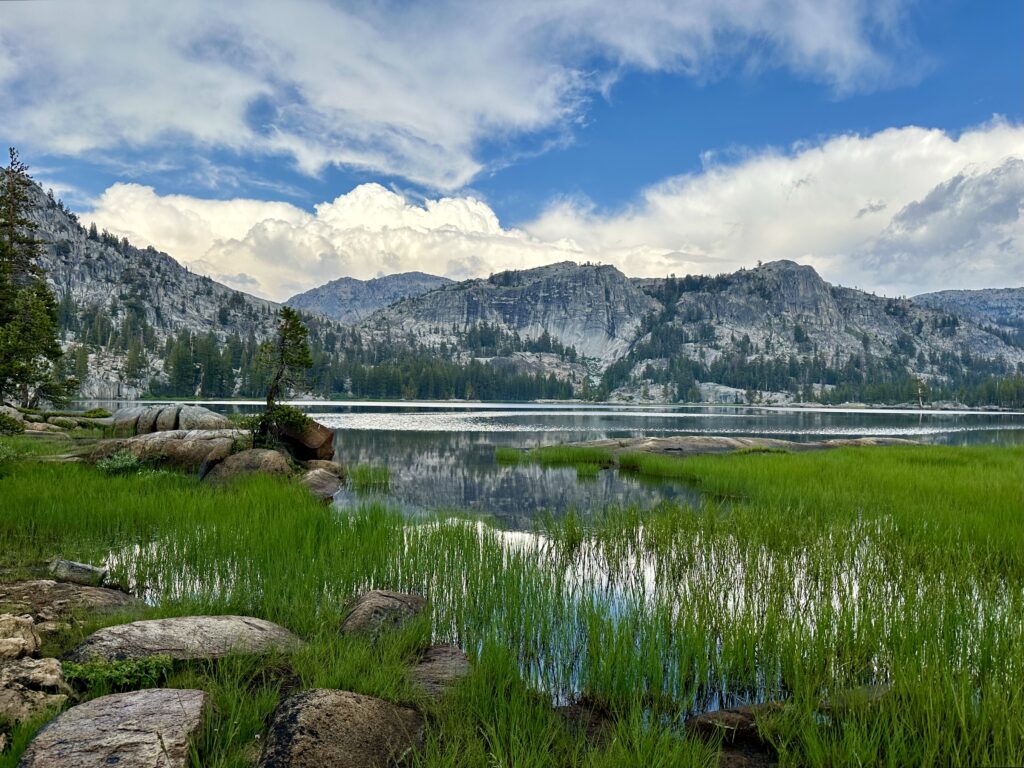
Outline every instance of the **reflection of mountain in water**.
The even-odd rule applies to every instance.
[[[609,506],[633,505],[649,506],[667,498],[693,498],[684,486],[669,484],[648,484],[604,470],[595,478],[578,480],[573,468],[547,469],[529,464],[512,467],[497,466],[494,460],[494,446],[510,443],[493,434],[340,431],[336,439],[336,454],[347,464],[386,463],[391,471],[391,496],[411,511],[446,509],[464,510],[493,517],[504,528],[532,528],[537,514],[545,510],[558,517],[573,509],[586,514],[603,510]],[[549,441],[539,436],[535,444]],[[523,445],[521,432],[516,445]]]

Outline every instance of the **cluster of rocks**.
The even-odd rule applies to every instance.
[[[0,404],[0,413],[12,419],[21,425],[27,435],[46,435],[68,437],[67,432],[79,428],[91,429],[105,427],[111,424],[110,417],[93,418],[80,414],[63,413],[59,414],[27,413],[11,406]]]
[[[68,708],[39,731],[21,758],[21,768],[87,768],[111,765],[173,768],[189,765],[192,741],[201,728],[210,697],[201,690],[155,688],[107,695]],[[343,765],[355,768],[398,764],[424,746],[425,720],[420,711],[352,691],[313,688],[284,697],[273,714],[258,762],[260,768]],[[39,581],[0,585],[0,606],[15,605],[25,613],[0,615],[0,721],[21,722],[67,705],[75,695],[64,679],[61,661],[55,658],[33,658],[42,646],[35,618],[65,618],[83,608],[102,611],[126,606],[125,599],[103,594],[114,590],[78,584]],[[242,616],[188,616],[115,625],[94,632],[63,656],[63,661],[80,663],[168,656],[177,661],[218,659],[229,654],[260,654],[299,651],[304,641],[282,627],[258,618]],[[376,590],[361,595],[340,630],[373,638],[420,615],[426,603],[421,596]],[[427,648],[409,674],[426,700],[435,699],[469,672],[469,660],[461,650],[450,645]]]
[[[223,483],[243,475],[257,473],[289,477],[297,475],[301,483],[317,498],[329,500],[338,492],[345,477],[344,467],[334,461],[334,431],[310,419],[302,429],[286,429],[282,435],[283,450],[245,449],[251,435],[248,431],[232,428],[226,417],[198,406],[178,405],[127,408],[117,412],[113,418],[115,433],[121,436],[98,442],[87,457],[94,462],[125,452],[148,465],[198,473],[201,478],[211,483]]]

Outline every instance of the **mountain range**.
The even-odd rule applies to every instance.
[[[909,399],[923,387],[948,394],[1024,371],[1024,288],[942,292],[905,299],[887,298],[826,283],[811,267],[780,260],[726,275],[631,279],[612,266],[566,262],[458,282],[417,272],[363,281],[342,277],[287,300],[303,312],[311,327],[319,366],[310,394],[365,394],[375,368],[401,366],[401,381],[386,392],[448,392],[415,385],[425,369],[447,360],[449,378],[474,365],[540,382],[550,379],[569,382],[575,395],[637,400],[739,400],[844,397]],[[228,394],[257,388],[258,377],[241,369],[253,365],[253,349],[273,332],[277,303],[246,294],[191,271],[166,254],[84,226],[58,201],[35,186],[31,216],[46,244],[40,261],[60,301],[65,347],[73,354],[86,397],[133,397],[171,385],[206,394],[209,371],[216,367]],[[193,356],[172,371],[171,352]],[[190,365],[196,368],[194,379],[179,369]]]

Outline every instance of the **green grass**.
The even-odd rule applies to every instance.
[[[424,766],[526,766],[713,765],[715,748],[686,738],[679,726],[686,714],[714,705],[769,699],[787,701],[785,709],[760,724],[786,765],[1000,765],[1024,761],[1024,449],[887,447],[809,453],[702,456],[648,464],[708,492],[702,507],[666,506],[650,511],[623,509],[545,521],[542,533],[512,536],[454,518],[415,524],[376,504],[346,513],[323,507],[293,483],[258,477],[211,489],[188,477],[164,473],[106,477],[90,466],[16,462],[0,480],[0,499],[17,514],[0,514],[0,566],[28,566],[55,556],[111,564],[114,578],[156,601],[149,616],[239,612],[274,620],[308,639],[304,651],[284,657],[176,667],[163,684],[205,688],[216,705],[196,746],[195,765],[242,766],[281,692],[309,686],[342,687],[426,708],[429,724]],[[430,598],[427,618],[375,646],[336,633],[350,600],[368,586],[421,592]],[[405,665],[428,638],[465,647],[475,662],[473,674],[437,707],[419,701],[406,676]],[[615,715],[611,738],[596,748],[562,725],[549,702],[581,696]],[[890,686],[877,702],[848,693],[871,683]],[[16,730],[16,749],[0,758],[0,767],[13,764],[33,725]],[[59,640],[63,648],[76,641],[93,623]],[[83,695],[103,691],[100,674]],[[822,699],[846,704],[823,712]],[[603,456],[577,463],[600,467]]]
[[[378,465],[356,465],[348,469],[348,482],[351,489],[358,493],[364,494],[369,493],[388,493],[390,486],[390,472],[388,466]]]

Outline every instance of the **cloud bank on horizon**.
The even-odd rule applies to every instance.
[[[835,99],[918,83],[935,64],[906,25],[913,0],[638,0],[627,5],[585,0],[560,3],[447,1],[355,4],[317,0],[257,0],[228,4],[112,0],[102,3],[12,3],[0,19],[0,132],[30,157],[90,159],[138,181],[113,184],[92,201],[83,217],[143,245],[154,245],[195,268],[241,289],[278,299],[339,276],[421,270],[458,278],[564,260],[611,262],[632,275],[723,271],[785,257],[815,265],[827,279],[890,293],[1024,283],[1021,212],[1024,127],[1000,117],[962,132],[901,126],[862,134],[808,128],[803,141],[783,149],[750,145],[740,159],[722,163],[710,152],[699,169],[643,186],[626,207],[602,208],[583,197],[564,196],[512,227],[471,186],[522,158],[567,147],[589,118],[594,100],[607,98],[629,75],[667,73],[693,82],[781,73],[802,83],[816,83]],[[275,185],[242,162],[285,163],[312,178],[336,168],[353,169],[367,179],[400,179],[419,187],[423,200],[369,182],[309,211],[288,202],[247,199]],[[157,190],[149,173],[185,156],[196,175],[230,179],[242,196],[218,200]]]
[[[940,131],[915,128],[892,129],[866,137],[843,135],[789,152],[766,151],[729,166],[710,162],[703,172],[670,179],[645,190],[635,206],[606,215],[579,201],[558,201],[535,220],[516,227],[504,227],[487,203],[466,195],[414,201],[374,183],[362,185],[308,212],[287,203],[240,199],[219,201],[156,193],[151,187],[119,183],[106,190],[85,217],[142,245],[157,245],[193,267],[235,287],[279,300],[344,274],[365,279],[389,272],[422,271],[459,279],[567,260],[610,263],[632,276],[722,272],[753,266],[758,261],[786,258],[813,265],[830,281],[896,295],[955,287],[1024,286],[1024,127],[997,121],[954,137]]]

